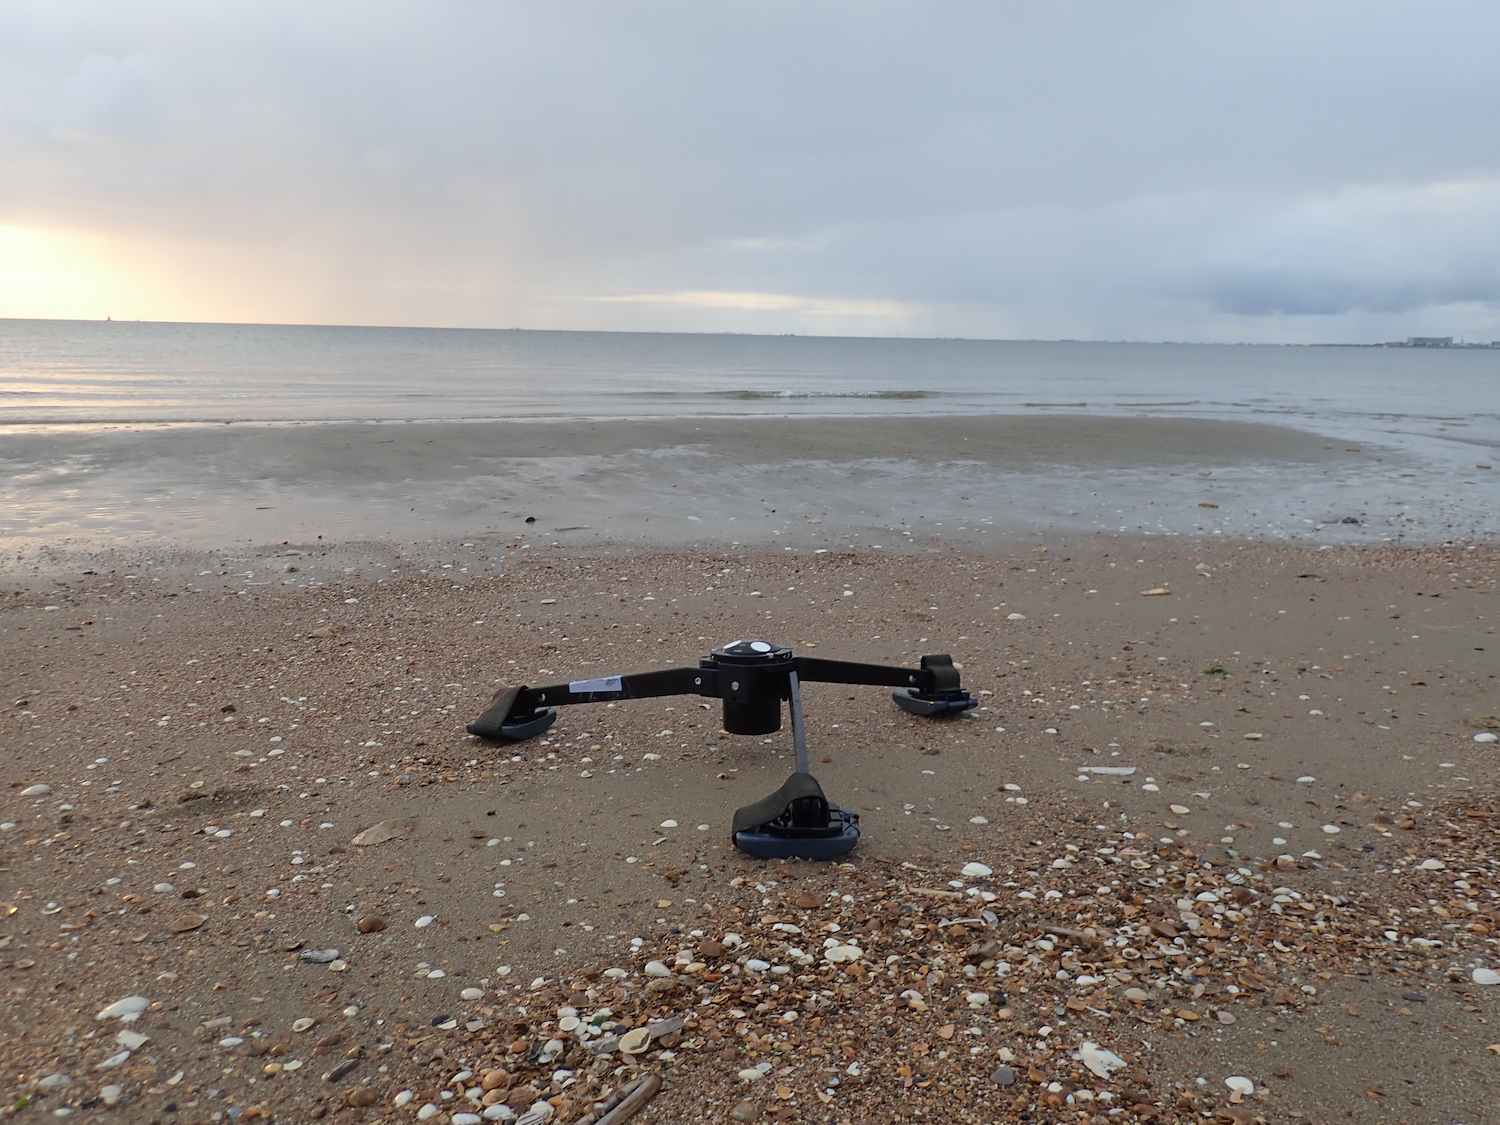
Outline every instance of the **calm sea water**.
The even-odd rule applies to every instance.
[[[1500,350],[1485,351],[973,341],[0,320],[0,427],[215,422],[314,422],[766,414],[1027,413],[1148,414],[1276,421],[1355,439],[1375,439],[1472,460],[1472,447],[1500,444]]]
[[[882,545],[929,532],[981,538],[1004,529],[1287,536],[1358,541],[1493,538],[1500,498],[1500,351],[1156,345],[15,321],[0,320],[0,552],[9,544],[467,537],[484,528],[507,533],[538,507],[547,513],[537,532],[623,541],[829,541],[836,528],[867,530]],[[1196,463],[1139,435],[1193,442],[1187,428],[1024,425],[1006,450],[937,462],[866,428],[867,456],[839,459],[765,429],[727,465],[692,440],[709,416],[908,416],[918,414],[1161,416],[1280,424],[1323,436],[1297,445],[1312,456],[1278,455],[1285,433],[1221,457],[1200,443]],[[511,438],[452,422],[686,419],[657,429],[667,448],[631,445],[647,428],[569,428],[575,439],[551,445],[540,425]]]

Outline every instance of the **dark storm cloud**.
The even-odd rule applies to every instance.
[[[1432,281],[1417,279],[1406,281],[1378,280],[1367,282],[1357,278],[1303,275],[1287,272],[1268,272],[1259,276],[1247,271],[1208,288],[1207,294],[1215,305],[1231,313],[1246,316],[1290,315],[1295,316],[1331,316],[1359,310],[1387,313],[1404,313],[1430,306],[1471,303],[1494,304],[1500,301],[1500,280],[1493,276],[1458,276]]]
[[[1129,336],[1335,337],[1459,319],[1453,331],[1495,329],[1500,187],[1498,11],[1488,4],[759,4],[493,3],[13,3],[0,10],[0,224],[76,226],[177,247],[185,273],[212,259],[220,292],[294,319]]]

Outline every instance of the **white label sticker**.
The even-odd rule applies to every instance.
[[[569,683],[569,690],[571,694],[586,694],[596,692],[613,692],[622,690],[621,676],[612,676],[601,678],[573,681]]]

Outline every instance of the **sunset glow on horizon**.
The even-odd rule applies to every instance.
[[[190,278],[183,277],[169,249],[151,243],[75,229],[0,224],[0,317],[23,319],[107,319],[173,320],[212,319],[226,311],[211,292],[196,294]]]
[[[112,268],[107,264],[105,240],[69,232],[0,225],[0,316],[23,318],[56,318],[89,319],[112,315],[107,306],[118,305],[121,294]]]

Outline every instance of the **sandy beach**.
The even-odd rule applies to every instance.
[[[980,549],[925,542],[895,551],[580,548],[527,530],[457,542],[54,554],[8,570],[3,589],[0,899],[0,1064],[21,1115],[113,1105],[126,1121],[510,1119],[577,1121],[643,1071],[665,1081],[641,1121],[1139,1120],[1483,1121],[1494,1101],[1497,940],[1496,553],[1488,546],[1325,548],[1225,540],[1037,536]],[[818,655],[904,663],[932,650],[952,652],[980,709],[944,724],[902,715],[879,689],[807,688],[813,767],[832,799],[861,813],[866,836],[848,864],[755,863],[728,844],[730,812],[780,785],[791,764],[788,736],[731,739],[697,698],[566,709],[546,738],[496,749],[463,733],[497,686],[689,663],[732,636],[764,636]],[[106,1012],[128,996],[147,1005],[130,1023]],[[856,946],[854,960],[829,961],[828,945]]]

